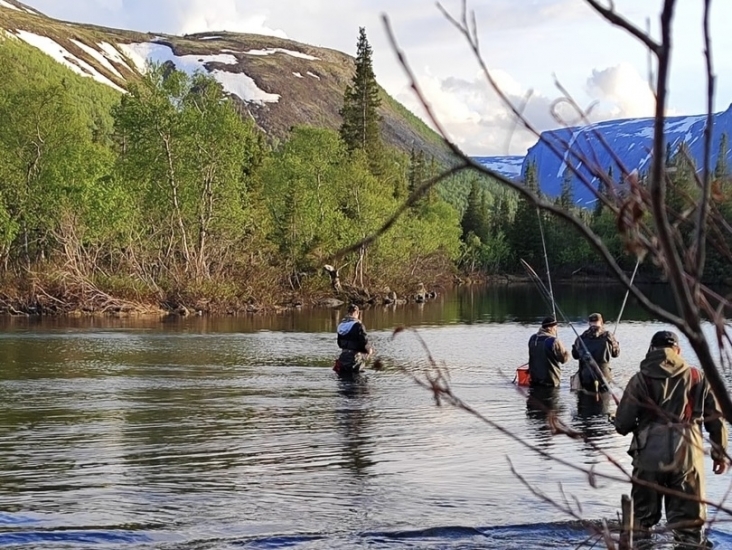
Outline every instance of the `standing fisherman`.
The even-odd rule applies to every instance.
[[[530,337],[528,345],[529,349],[529,370],[532,387],[559,387],[561,375],[561,365],[569,361],[569,353],[557,336],[557,321],[552,315],[543,320],[540,330]]]
[[[337,344],[342,351],[335,363],[334,370],[341,377],[353,376],[358,374],[366,358],[373,353],[373,349],[369,342],[364,325],[360,319],[360,308],[356,305],[351,303],[348,307],[346,316],[342,319],[337,328]]]
[[[572,347],[572,357],[579,360],[579,368],[578,373],[581,386],[585,391],[597,393],[610,391],[606,384],[611,378],[610,358],[618,358],[620,351],[619,345],[613,334],[605,330],[602,315],[598,313],[592,313],[588,318],[589,328],[576,339]],[[599,367],[600,373],[596,372]]]
[[[640,371],[631,378],[618,406],[614,422],[617,432],[623,435],[633,432],[633,439],[628,452],[633,458],[633,474],[632,496],[637,538],[650,538],[650,530],[661,518],[663,504],[668,525],[673,531],[677,549],[704,548],[706,543],[702,530],[706,517],[706,507],[702,500],[704,496],[704,456],[701,423],[710,435],[714,474],[723,474],[727,466],[725,455],[728,441],[727,429],[718,404],[702,372],[689,366],[681,356],[678,337],[674,332],[660,331],[653,336],[648,353],[640,365]]]

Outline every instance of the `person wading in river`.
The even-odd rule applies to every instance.
[[[572,357],[579,360],[579,368],[578,373],[581,386],[585,391],[595,393],[610,391],[605,382],[609,383],[611,379],[610,359],[619,357],[620,347],[613,334],[605,330],[602,315],[598,313],[593,313],[588,317],[589,328],[577,338],[572,347]],[[601,373],[596,372],[598,367]],[[591,358],[587,356],[588,352]]]
[[[723,474],[727,467],[726,454],[728,435],[720,408],[702,372],[689,366],[681,356],[678,337],[674,332],[660,331],[653,336],[648,353],[640,365],[640,370],[629,381],[617,409],[614,424],[618,433],[625,435],[632,432],[633,438],[628,452],[633,458],[633,474],[632,497],[634,510],[636,538],[649,538],[649,529],[659,522],[664,504],[667,522],[673,531],[677,549],[705,548],[707,543],[701,530],[706,518],[706,507],[701,501],[704,497],[704,457],[701,427],[702,422],[710,436],[714,474]]]
[[[532,387],[559,387],[561,376],[561,365],[569,360],[569,353],[557,336],[557,321],[552,315],[544,319],[538,332],[530,337],[528,344],[529,350],[529,370]]]
[[[341,377],[353,376],[359,373],[366,359],[373,353],[373,349],[369,342],[365,328],[360,319],[360,308],[356,305],[351,303],[348,307],[346,316],[342,319],[337,328],[337,344],[342,351],[335,363],[334,370]]]

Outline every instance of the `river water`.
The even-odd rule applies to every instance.
[[[341,312],[324,310],[242,318],[193,318],[170,321],[75,319],[4,319],[0,341],[0,547],[36,549],[47,548],[196,549],[518,549],[589,547],[598,541],[590,529],[532,491],[536,491],[592,522],[615,519],[627,483],[588,476],[571,465],[618,477],[607,455],[629,468],[628,439],[615,434],[606,416],[615,406],[592,399],[581,401],[566,386],[575,364],[565,367],[565,384],[555,399],[544,402],[570,427],[586,435],[586,441],[550,434],[545,408],[537,407],[511,383],[515,368],[526,360],[526,343],[546,311],[533,287],[460,288],[426,304],[365,310],[364,321],[386,370],[372,371],[355,384],[337,380],[331,370],[336,351],[334,332]],[[653,333],[663,327],[630,301],[616,334],[622,347],[613,369],[620,388],[635,371]],[[558,287],[554,294],[580,332],[590,311],[601,311],[610,322],[617,315],[624,292],[616,287]],[[415,383],[408,373],[421,378],[429,361],[417,335],[423,339],[436,362],[448,370],[453,393],[508,434],[453,406],[437,407],[430,393]],[[711,533],[718,548],[732,548],[732,528],[721,514]],[[714,477],[708,474],[708,493],[713,500],[722,500],[730,486],[730,476]],[[565,323],[559,335],[569,346],[575,336]],[[393,327],[404,325],[417,329],[391,338]],[[669,304],[666,289],[653,288],[656,300]]]

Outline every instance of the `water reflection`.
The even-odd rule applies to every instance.
[[[552,429],[550,423],[554,418],[562,414],[565,408],[561,401],[559,388],[545,387],[530,387],[527,393],[526,406],[526,415],[535,434],[538,446],[547,449],[551,447],[553,443],[553,439]]]
[[[438,294],[437,298],[424,303],[366,308],[363,313],[363,320],[369,330],[387,330],[399,326],[417,326],[455,324],[496,323],[535,323],[546,315],[546,307],[536,288],[530,283],[512,283],[461,287]],[[132,318],[81,318],[73,319],[0,317],[0,331],[17,331],[54,330],[66,333],[78,329],[150,329],[172,333],[188,332],[203,333],[275,331],[319,333],[334,332],[343,313],[342,309],[295,310],[274,314],[262,314],[222,317],[192,316],[188,318],[171,317],[164,322],[156,318],[143,320]],[[554,286],[554,294],[557,302],[573,321],[584,321],[589,313],[596,311],[607,312],[606,322],[613,323],[613,312],[618,312],[626,292],[625,288],[615,284],[593,285],[573,285],[559,284]],[[674,313],[673,295],[667,285],[639,285],[650,300]],[[627,321],[649,321],[654,319],[631,296],[622,317]]]
[[[591,393],[583,391],[576,392],[577,407],[577,411],[572,420],[574,428],[584,434],[585,438],[591,441],[600,441],[615,432],[613,424],[609,422],[608,416],[611,411],[612,398],[609,393]]]
[[[346,466],[357,478],[367,474],[369,468],[375,464],[372,459],[373,447],[369,434],[367,424],[370,413],[371,401],[369,397],[369,389],[367,377],[364,373],[353,377],[338,377],[338,394],[342,398],[336,409],[336,422],[343,441],[343,453]]]

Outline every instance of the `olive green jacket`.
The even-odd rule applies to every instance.
[[[728,443],[728,433],[720,408],[703,373],[699,370],[696,377],[698,381],[695,385],[690,366],[672,348],[650,349],[640,366],[640,371],[630,379],[616,411],[615,424],[617,432],[623,435],[633,432],[633,440],[628,452],[635,458],[647,451],[645,438],[650,429],[657,430],[667,426],[686,424],[692,427],[690,435],[697,442],[701,450],[701,423],[706,428],[712,443],[712,457],[722,459]],[[690,420],[684,417],[689,402]],[[700,452],[695,460],[701,457]]]

